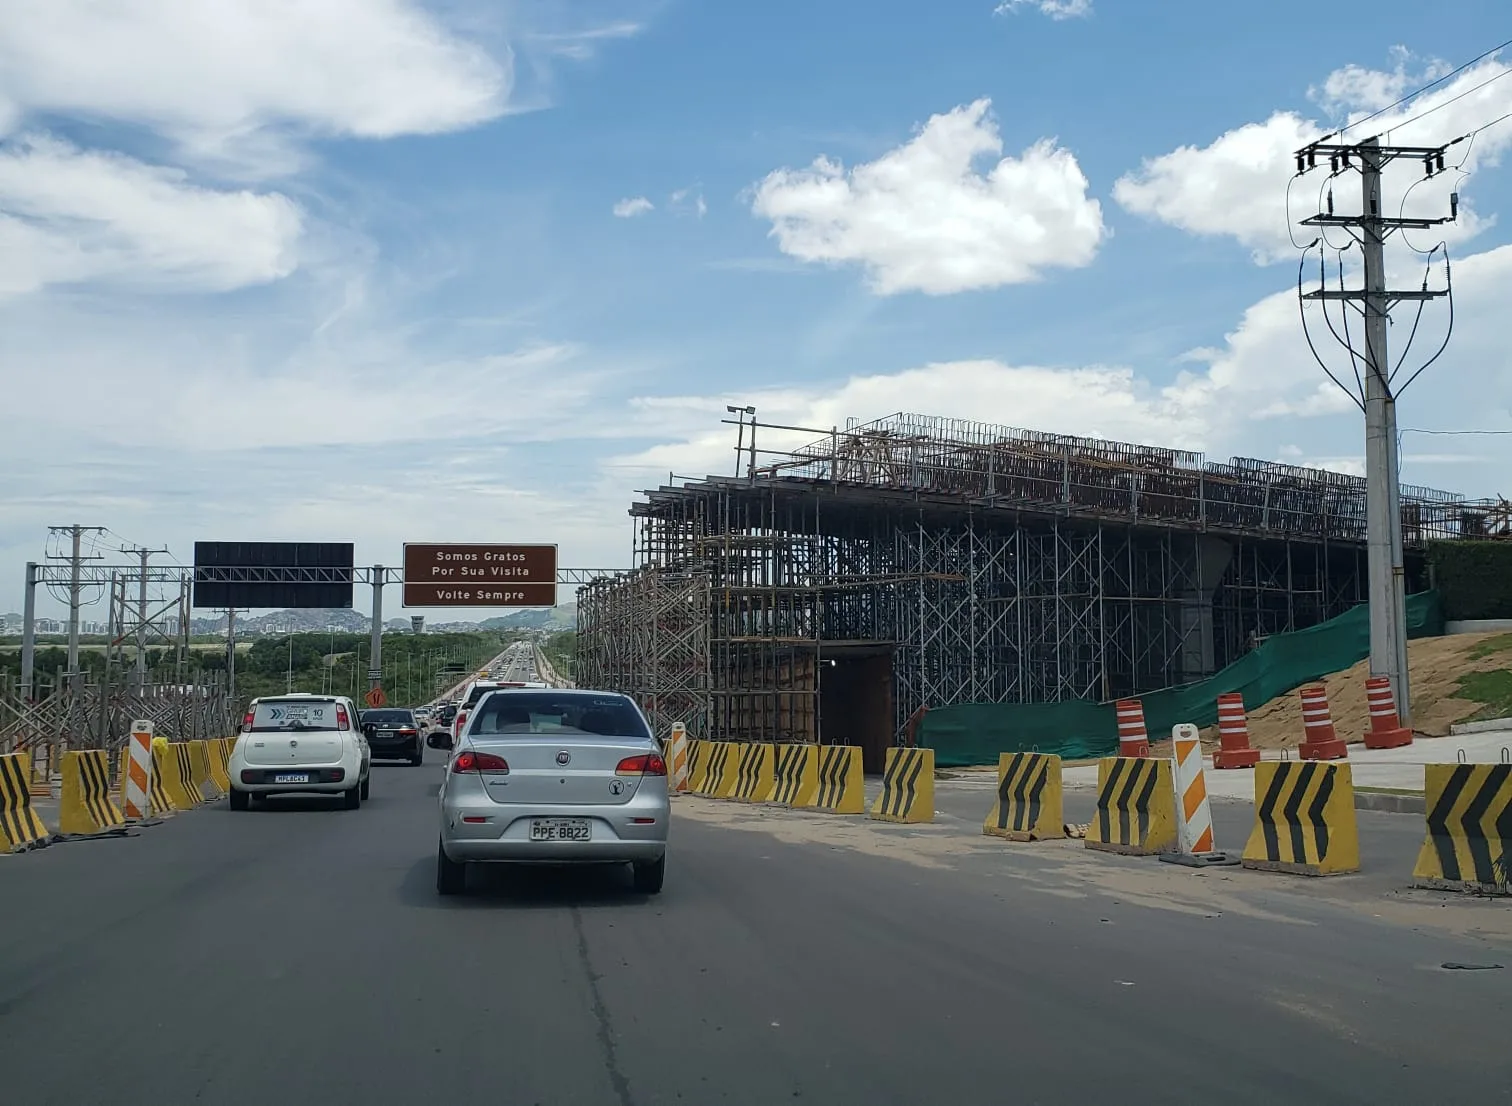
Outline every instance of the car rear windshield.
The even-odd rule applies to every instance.
[[[389,725],[409,726],[414,724],[414,716],[411,711],[399,709],[379,709],[362,711],[359,718],[363,724]]]
[[[489,692],[498,688],[498,684],[490,684],[485,686],[478,686],[473,688],[469,694],[465,703],[465,708],[470,708],[474,706]]]
[[[262,700],[256,704],[250,729],[254,732],[276,732],[310,730],[334,730],[338,728],[337,705],[334,700],[316,699]]]
[[[491,696],[482,705],[468,728],[470,734],[477,736],[522,734],[566,734],[579,733],[641,739],[650,739],[650,734],[638,711],[627,699],[617,696],[571,695],[507,692]]]

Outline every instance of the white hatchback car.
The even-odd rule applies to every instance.
[[[227,768],[231,784],[230,805],[233,810],[247,810],[253,797],[289,793],[341,794],[346,809],[357,809],[369,795],[372,750],[356,721],[358,715],[354,703],[346,697],[298,693],[254,699],[247,710]]]

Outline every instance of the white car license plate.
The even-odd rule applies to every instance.
[[[310,777],[308,773],[281,773],[275,775],[274,780],[275,784],[301,784],[310,782]]]
[[[532,819],[530,832],[532,841],[591,841],[591,822],[586,819]]]

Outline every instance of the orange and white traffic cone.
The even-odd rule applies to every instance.
[[[1412,743],[1413,738],[1411,729],[1402,726],[1397,713],[1390,678],[1382,676],[1367,677],[1366,687],[1371,726],[1365,735],[1364,744],[1371,749],[1386,749],[1406,746]]]
[[[1227,693],[1217,696],[1220,749],[1214,752],[1213,760],[1215,769],[1240,769],[1253,767],[1261,758],[1260,751],[1250,746],[1243,695],[1239,693]]]
[[[1347,759],[1347,744],[1338,738],[1331,718],[1326,689],[1323,685],[1311,685],[1300,690],[1304,730],[1304,738],[1299,750],[1300,759],[1320,761]]]
[[[1118,731],[1119,757],[1147,758],[1150,753],[1149,743],[1141,701],[1132,699],[1117,700],[1115,705]]]

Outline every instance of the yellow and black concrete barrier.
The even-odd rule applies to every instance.
[[[1426,835],[1413,874],[1415,886],[1506,895],[1512,882],[1512,855],[1507,847],[1512,839],[1512,764],[1425,764]]]
[[[1178,847],[1174,789],[1170,760],[1163,759],[1126,757],[1110,757],[1099,760],[1096,810],[1085,834],[1084,843],[1087,848],[1129,855],[1155,855],[1176,851]]]
[[[826,813],[857,815],[866,813],[862,750],[855,746],[818,746],[815,771],[816,785],[810,800],[794,803],[794,807],[814,809]]]
[[[870,812],[871,819],[900,823],[924,823],[934,821],[934,791],[935,751],[931,749],[893,747],[887,750],[884,768],[883,787]]]
[[[812,806],[818,789],[818,762],[819,746],[805,743],[793,743],[776,745],[775,768],[775,785],[772,801],[791,807]]]
[[[117,835],[125,831],[125,816],[112,800],[109,773],[109,755],[105,750],[69,751],[62,756],[59,820],[60,834],[67,836]]]
[[[230,792],[229,761],[232,744],[231,739],[211,739],[206,743],[209,756],[209,779],[214,789],[222,795]]]
[[[190,778],[204,803],[219,799],[227,789],[218,786],[213,776],[212,763],[211,742],[204,740],[195,740],[183,743],[187,746],[190,765]]]
[[[740,746],[731,742],[716,741],[709,743],[703,783],[700,794],[714,798],[729,798],[733,796],[738,781],[739,751]]]
[[[161,744],[153,743],[152,813],[156,815],[169,812],[190,810],[199,805],[200,799],[197,791],[192,790],[192,782],[179,754],[182,744],[165,742]]]
[[[9,852],[47,843],[50,839],[49,832],[31,805],[30,782],[31,770],[29,753],[22,752],[0,756],[0,844]]]
[[[709,743],[699,739],[689,739],[688,744],[688,768],[687,791],[697,793],[704,790],[707,764],[706,748]]]
[[[1261,761],[1255,768],[1255,822],[1243,854],[1242,865],[1247,868],[1307,875],[1329,875],[1356,872],[1360,869],[1359,846],[1351,769],[1347,763],[1312,761]]]
[[[737,782],[731,798],[748,802],[771,802],[775,786],[774,765],[775,755],[775,745],[764,743],[740,744],[738,751]]]
[[[983,833],[1023,842],[1065,837],[1065,824],[1063,820],[1062,763],[1058,755],[1019,752],[999,754],[997,800],[983,821]]]

